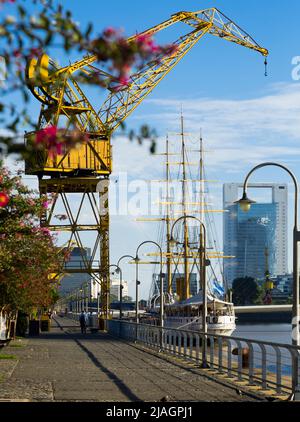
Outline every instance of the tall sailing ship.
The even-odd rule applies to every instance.
[[[204,153],[202,134],[196,144],[184,132],[183,116],[181,116],[181,133],[176,135],[180,137],[180,150],[169,151],[171,144],[167,136],[166,143],[166,151],[162,155],[166,156],[165,185],[165,196],[160,203],[164,208],[165,213],[161,221],[161,228],[158,243],[166,245],[163,255],[165,270],[161,277],[154,271],[149,301],[150,305],[150,311],[154,314],[159,312],[160,300],[160,281],[164,286],[164,327],[179,328],[196,331],[202,331],[203,294],[204,281],[205,277],[207,281],[207,328],[209,333],[231,335],[235,328],[235,316],[233,304],[228,300],[226,292],[227,288],[223,273],[223,259],[231,259],[219,251],[218,239],[213,214],[225,211],[213,209],[208,201],[209,195],[208,180],[205,180]],[[206,236],[205,245],[203,244],[204,234],[204,228]],[[152,252],[151,256],[160,256]]]

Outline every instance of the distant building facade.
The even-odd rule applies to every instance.
[[[191,273],[190,276],[190,292],[191,296],[195,296],[198,292],[198,287],[197,274],[195,273]],[[172,291],[173,293],[177,293],[177,280],[185,278],[183,273],[173,273],[172,276]],[[160,290],[160,278],[159,274],[153,274],[152,279],[154,286],[154,294],[159,294]],[[163,284],[164,292],[166,292],[168,288],[168,282],[166,274],[164,272],[163,277]]]
[[[68,268],[69,271],[78,269],[84,269],[85,265],[84,260],[90,260],[91,252],[90,248],[86,248],[82,249],[78,247],[74,247],[71,252],[69,260],[65,263],[65,270],[67,274],[61,280],[60,284],[59,293],[63,295],[68,293],[75,289],[80,287],[84,283],[91,282],[91,278],[90,274],[86,273],[68,273]]]
[[[120,299],[120,281],[119,277],[117,278],[112,278],[110,281],[110,294],[116,296],[119,301]],[[92,284],[91,295],[93,299],[96,299],[99,293],[100,294],[101,292],[101,288],[99,284],[95,281],[93,281]],[[122,297],[129,296],[128,291],[128,282],[124,280],[122,282],[123,287],[122,292]]]
[[[266,270],[266,251],[268,256],[268,268],[271,276],[275,276],[287,273],[287,196],[287,184],[248,184],[249,189],[253,188],[258,189],[271,189],[272,193],[271,203],[258,202],[253,204],[248,212],[242,211],[238,204],[234,204],[241,196],[239,192],[244,185],[236,183],[226,183],[223,187],[223,204],[225,212],[223,219],[223,244],[224,254],[228,256],[234,256],[235,258],[224,260],[224,276],[230,288],[234,279],[247,276],[257,279],[263,278]]]
[[[278,276],[274,278],[274,284],[278,290],[285,294],[287,296],[292,296],[293,290],[293,274],[286,274],[284,275],[278,275]]]

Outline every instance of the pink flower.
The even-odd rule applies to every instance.
[[[8,176],[9,172],[8,172],[7,168],[2,168],[2,175],[4,176]]]
[[[128,86],[129,84],[129,78],[124,76],[122,76],[119,80],[119,84],[123,86]]]
[[[7,192],[2,191],[1,193],[0,191],[0,207],[5,207],[8,203],[10,199],[9,196],[5,193]]]
[[[44,201],[42,204],[42,207],[46,209],[48,208],[49,204],[49,202],[48,201]]]
[[[40,56],[42,53],[42,49],[40,48],[31,48],[30,51],[29,58],[34,58],[32,57]]]
[[[103,32],[103,35],[107,37],[111,37],[117,34],[117,30],[111,27],[106,28]]]
[[[57,127],[55,126],[50,126],[40,130],[36,133],[35,142],[38,144],[42,143],[47,144],[53,142],[55,142],[57,137]]]
[[[161,48],[157,45],[154,42],[151,35],[147,34],[137,36],[136,41],[139,47],[146,53],[153,53],[153,54],[157,53],[161,51]]]
[[[48,150],[50,157],[53,157],[57,155],[61,155],[63,152],[63,144],[62,139],[58,134],[58,130],[56,126],[50,126],[40,130],[36,133],[35,141],[37,145],[43,144],[44,147]]]
[[[112,86],[113,91],[117,92],[126,89],[128,86],[130,81],[128,77],[124,76],[121,76],[117,81],[116,85],[113,88]]]
[[[21,50],[20,49],[17,49],[13,50],[13,56],[16,57],[20,57],[21,55]]]
[[[27,204],[30,206],[34,206],[35,205],[35,201],[33,199],[29,198],[27,201]]]
[[[41,233],[47,236],[50,236],[50,230],[48,228],[42,227],[40,230]]]
[[[136,39],[135,37],[137,43],[142,44],[146,43],[150,38],[151,40],[151,35],[147,34],[139,34],[141,35],[137,35]]]

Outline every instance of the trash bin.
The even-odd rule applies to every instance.
[[[96,315],[89,315],[89,327],[91,332],[93,333],[98,331],[99,329],[99,322],[98,315],[94,314]]]
[[[45,332],[50,331],[50,319],[45,317],[44,319],[42,316],[41,321],[40,328],[42,332]]]
[[[103,318],[99,318],[99,329],[103,331],[105,330],[105,320]]]
[[[242,348],[241,349],[241,353],[240,351],[242,358],[242,368],[249,368],[249,348],[244,347]],[[235,355],[239,355],[239,348],[236,348],[232,350],[232,354]]]
[[[40,321],[38,320],[30,320],[29,323],[29,336],[39,336],[40,332]]]

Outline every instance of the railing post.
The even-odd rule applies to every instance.
[[[242,369],[243,365],[242,346],[241,341],[237,340],[236,339],[236,343],[238,347],[238,377],[239,381],[242,381]]]
[[[281,384],[282,380],[281,375],[281,351],[279,347],[278,346],[274,346],[274,347],[276,354],[276,392],[279,394],[281,394],[282,390]]]
[[[223,371],[223,364],[222,360],[223,356],[222,343],[222,338],[219,337],[218,340],[218,368],[220,373],[224,372]]]
[[[226,339],[227,345],[227,364],[228,366],[227,371],[227,375],[230,379],[232,376],[232,353],[231,342],[229,338],[227,341]]]
[[[186,332],[183,333],[184,341],[184,357],[188,356],[187,355],[187,336]]]
[[[267,385],[267,356],[265,344],[259,343],[262,353],[262,389],[266,390],[268,388]]]
[[[210,341],[210,364],[211,368],[214,368],[214,342],[215,344],[214,337],[212,336],[209,337]]]
[[[172,342],[173,342],[172,344],[173,354],[176,354],[176,346],[177,336],[177,332],[175,331],[173,331]]]
[[[182,341],[182,337],[180,332],[178,332],[178,354],[181,355]]]
[[[202,343],[202,365],[201,365],[203,369],[209,368],[209,366],[207,360],[207,334],[205,331],[202,338],[203,345]]]
[[[172,348],[173,334],[172,330],[169,330],[168,341],[168,351],[171,352],[172,352]]]
[[[252,342],[246,341],[246,343],[249,349],[249,385],[254,385],[254,350]]]
[[[200,349],[200,338],[199,334],[196,334],[196,361],[197,365],[199,365],[199,361]]]
[[[189,333],[189,341],[190,353],[189,355],[190,359],[193,359],[193,353],[194,339],[194,335],[193,333]]]

